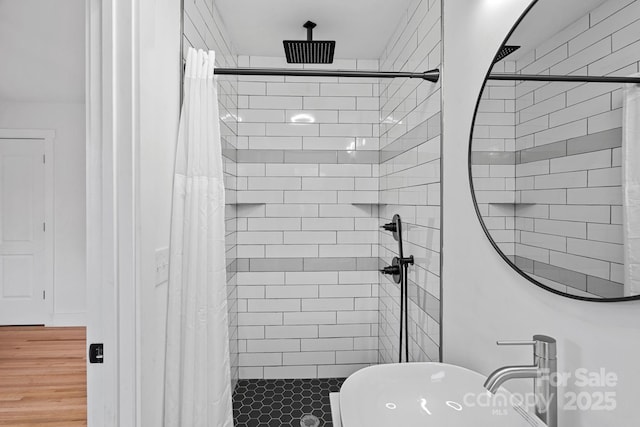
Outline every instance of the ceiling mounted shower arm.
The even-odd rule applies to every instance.
[[[318,25],[313,22],[309,21],[308,21],[302,26],[307,29],[307,41],[312,41],[313,39],[313,29]]]
[[[435,83],[439,80],[440,74],[439,68],[422,72],[400,72],[378,71],[335,70],[294,69],[264,68],[216,68],[213,72],[217,75],[239,75],[262,76],[285,76],[330,77],[376,78],[418,78]]]

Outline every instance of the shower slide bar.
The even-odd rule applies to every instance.
[[[335,70],[299,69],[258,68],[214,68],[214,74],[221,75],[242,75],[265,76],[298,76],[321,77],[343,77],[366,78],[417,78],[436,83],[441,75],[439,69],[435,69],[422,72],[394,72],[372,71]]]
[[[583,82],[606,83],[623,83],[640,84],[640,77],[610,76],[596,76],[574,75],[548,75],[526,74],[493,73],[492,73],[488,75],[488,80],[526,81],[557,82]]]

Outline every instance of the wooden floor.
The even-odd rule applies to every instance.
[[[0,426],[25,427],[30,426],[59,427],[73,427],[86,426],[86,368],[85,347],[86,335],[85,328],[46,328],[39,326],[0,327]]]

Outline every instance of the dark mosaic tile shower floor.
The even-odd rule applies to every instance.
[[[275,427],[286,426],[301,427],[301,420],[304,415],[310,414],[316,416],[320,422],[319,427],[332,427],[329,393],[339,391],[345,378],[332,378],[328,379],[289,379],[265,380],[261,379],[249,380],[239,380],[233,395],[233,414],[236,427]],[[313,423],[308,426],[313,427]]]

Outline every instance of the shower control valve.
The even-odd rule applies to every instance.
[[[384,274],[389,275],[393,275],[400,274],[400,266],[398,265],[390,265],[392,266],[387,266],[380,270],[379,271]]]
[[[397,231],[397,227],[396,222],[390,222],[392,223],[388,223],[381,226],[379,227],[381,228],[388,231],[392,232],[396,232]]]
[[[390,266],[387,266],[380,270],[379,271],[383,274],[392,276],[393,280],[398,285],[402,280],[403,273],[402,269],[402,265],[398,257],[394,257]]]

